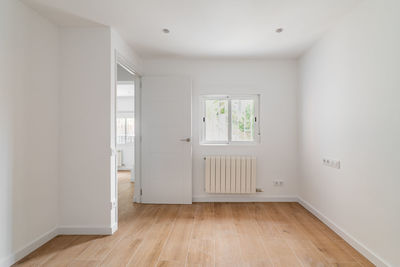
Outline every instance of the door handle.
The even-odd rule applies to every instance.
[[[180,141],[185,142],[191,142],[191,138],[189,136],[188,138],[180,139]]]

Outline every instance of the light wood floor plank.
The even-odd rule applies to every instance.
[[[185,264],[187,256],[190,240],[194,224],[194,219],[195,207],[192,205],[185,205],[181,206],[173,227],[169,237],[163,249],[162,253],[160,257],[160,261],[164,261],[169,263],[173,262],[175,265],[177,262]]]
[[[141,245],[138,250],[134,255],[129,262],[127,266],[155,266],[158,262],[162,251],[175,221],[179,208],[179,206],[175,205],[164,205],[160,211],[157,215],[156,219],[149,229],[147,233],[143,236],[143,240]]]
[[[78,236],[58,236],[53,239],[20,261],[13,266],[38,266],[42,263],[48,260],[54,256],[60,251],[68,247]]]
[[[55,255],[44,262],[39,266],[50,266],[48,267],[57,266],[67,266],[76,258],[89,246],[90,242],[91,241],[95,239],[97,237],[89,236],[79,236],[74,240],[65,248],[59,251]]]
[[[126,266],[135,253],[138,249],[142,242],[142,241],[143,240],[132,237],[124,237],[110,252],[106,257],[101,263],[100,265],[103,266]]]
[[[14,266],[65,266],[69,267],[96,266],[112,266],[207,267],[225,267],[312,266],[321,267],[341,266],[346,267],[375,266],[370,262],[313,215],[297,203],[195,203],[191,205],[170,205],[138,204],[131,203],[135,185],[130,182],[130,172],[120,172],[119,177],[119,229],[113,236],[59,236],[50,241],[20,261]]]
[[[158,262],[157,267],[185,267],[185,263],[179,262],[169,261],[161,260],[163,261],[159,261],[159,264]]]
[[[69,267],[95,267],[99,266],[100,262],[95,260],[72,260],[68,266]]]
[[[214,240],[208,239],[192,239],[190,243],[190,244],[188,252],[187,263],[188,266],[214,266],[215,260],[214,256],[215,250],[215,244]]]
[[[239,237],[217,237],[215,241],[215,260],[218,265],[222,265],[228,263],[235,264],[243,262],[243,260],[240,252],[241,250],[241,246]]]

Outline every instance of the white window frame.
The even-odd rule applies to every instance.
[[[260,95],[253,94],[255,95],[201,95],[200,98],[200,145],[252,145],[260,143],[260,117],[259,113],[260,101]],[[231,109],[231,100],[254,100],[254,113],[255,115],[253,119],[255,121],[254,126],[254,141],[232,141],[232,132]],[[206,122],[205,120],[206,116],[205,104],[206,100],[228,100],[228,141],[206,141]]]
[[[134,121],[134,113],[130,111],[117,111],[117,115],[116,120],[120,119],[124,119],[125,121],[124,138],[125,142],[123,143],[118,143],[118,139],[116,142],[116,145],[129,145],[134,144],[135,136],[135,131],[133,137],[133,138],[134,139],[129,142],[127,142],[127,132],[128,127],[127,123],[128,119],[133,119]],[[117,131],[116,129],[116,138],[118,138]],[[117,123],[116,124],[117,126]]]

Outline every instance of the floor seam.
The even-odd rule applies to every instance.
[[[175,217],[172,223],[171,229],[170,230],[167,236],[166,240],[165,240],[157,260],[154,266],[156,267],[158,264],[163,251],[164,251],[165,246],[167,243],[170,237],[172,231],[175,225],[176,220],[178,216],[179,215],[182,208],[182,206],[180,206],[178,212]]]

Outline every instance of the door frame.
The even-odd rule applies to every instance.
[[[114,127],[112,127],[113,134],[110,136],[115,140],[111,140],[112,144],[116,147],[116,128],[117,106],[117,90],[118,78],[117,73],[118,65],[120,65],[134,76],[135,94],[134,99],[135,103],[134,107],[135,129],[134,152],[134,172],[135,182],[134,195],[132,201],[133,202],[141,203],[141,199],[141,127],[141,74],[135,69],[134,64],[129,61],[116,49],[114,55],[115,53],[114,64],[114,82],[113,80],[114,88],[113,97],[111,101],[112,111],[112,118],[114,122]],[[117,164],[115,161],[115,172],[111,175],[116,175],[114,180],[115,184],[115,201],[115,221],[118,226],[118,189]],[[115,160],[116,162],[116,151],[112,151]],[[111,181],[113,178],[111,176]]]

